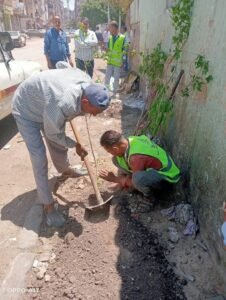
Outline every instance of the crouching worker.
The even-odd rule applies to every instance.
[[[111,172],[104,170],[100,171],[100,177],[108,181],[118,183],[122,188],[126,189],[133,188],[141,192],[145,201],[150,201],[150,198],[153,194],[153,190],[158,190],[163,188],[169,184],[174,184],[178,182],[180,178],[180,172],[179,170],[167,152],[152,141],[145,135],[137,136],[131,136],[127,138],[123,137],[121,133],[113,130],[105,132],[99,141],[106,151],[113,155],[113,162],[119,169],[122,175],[116,176]]]
[[[76,117],[84,114],[97,115],[107,108],[110,101],[109,95],[105,86],[92,83],[90,77],[79,69],[68,68],[56,70],[49,70],[42,72],[30,77],[21,84],[16,91],[13,100],[12,112],[17,124],[18,129],[26,144],[30,155],[40,203],[43,204],[46,215],[46,221],[49,226],[61,227],[65,221],[63,217],[54,207],[54,200],[48,185],[48,164],[46,154],[46,150],[42,136],[42,132],[54,165],[58,172],[69,177],[75,177],[79,175],[70,165],[67,153],[69,148],[75,148],[78,155],[83,159],[87,154],[86,150],[73,140],[66,136],[65,131],[66,122],[71,120]]]

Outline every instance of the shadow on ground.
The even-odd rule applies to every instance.
[[[115,217],[119,219],[119,226],[116,235],[115,240],[120,250],[117,265],[117,270],[121,277],[122,282],[120,294],[120,299],[125,300],[125,299],[132,300],[138,299],[141,300],[175,300],[179,299],[184,300],[186,299],[182,290],[183,288],[183,282],[179,282],[174,274],[172,266],[170,266],[165,257],[164,253],[165,249],[160,245],[156,234],[147,230],[141,223],[132,216],[128,206],[128,196],[125,195],[120,197]]]
[[[9,115],[9,116],[0,121],[0,149],[2,149],[11,139],[13,137],[18,133],[18,130],[14,119],[12,115]]]
[[[41,236],[50,238],[52,236],[58,231],[59,237],[63,238],[68,232],[72,232],[76,236],[82,234],[83,229],[82,225],[73,218],[68,217],[69,205],[63,206],[59,206],[59,210],[66,216],[67,222],[66,226],[61,229],[48,227],[45,223],[45,218],[43,213],[43,221],[41,225],[38,230],[33,229],[29,222],[26,222],[26,218],[29,214],[29,212],[37,203],[37,199],[38,199],[36,190],[32,190],[30,191],[18,196],[4,206],[1,210],[1,221],[10,221],[17,226],[26,228],[28,230],[33,230]],[[57,179],[53,178],[49,181],[49,185],[52,186],[55,184],[56,180]],[[33,217],[36,218],[36,216]]]

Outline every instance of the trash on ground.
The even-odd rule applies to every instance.
[[[5,150],[7,150],[11,148],[11,145],[9,144],[7,145],[6,145],[2,148]]]
[[[199,228],[196,217],[195,218],[194,212],[191,205],[189,204],[178,204],[180,205],[173,206],[166,209],[161,210],[161,214],[164,216],[168,217],[168,220],[178,222],[183,225],[186,225],[184,230],[183,233],[185,235],[194,235],[198,232]]]

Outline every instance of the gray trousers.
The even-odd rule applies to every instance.
[[[118,67],[111,65],[108,64],[107,66],[105,78],[105,85],[108,86],[109,86],[111,77],[115,78],[114,79],[113,88],[113,92],[117,92],[117,91],[119,87],[120,72],[121,68],[119,67]]]
[[[153,194],[153,190],[159,190],[171,184],[166,181],[166,177],[160,174],[159,174],[156,170],[152,169],[145,171],[139,171],[132,173],[129,172],[120,167],[115,158],[112,159],[112,160],[115,166],[120,170],[121,174],[127,175],[131,175],[134,188],[142,193],[145,197],[149,197]]]
[[[43,204],[49,204],[53,202],[53,197],[48,184],[48,163],[46,153],[46,149],[41,133],[42,131],[44,135],[43,128],[43,124],[31,121],[25,120],[22,117],[14,116],[19,131],[25,142],[29,152],[31,161],[38,194],[39,198],[39,202]],[[45,137],[46,144],[48,148],[52,161],[57,171],[61,173],[67,170],[70,166],[67,154],[68,149],[53,142],[49,140]]]

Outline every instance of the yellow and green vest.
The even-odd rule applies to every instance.
[[[107,63],[114,66],[120,67],[122,64],[123,48],[125,37],[125,36],[120,34],[113,44],[113,36],[111,35],[109,39],[109,46],[108,59]]]
[[[159,170],[155,170],[161,175],[162,175],[165,180],[172,183],[177,183],[180,178],[180,171],[175,164],[170,156],[166,152],[165,150],[160,147],[152,141],[145,135],[139,136],[132,136],[128,137],[129,145],[127,150],[125,156],[120,157],[116,155],[116,160],[120,167],[128,172],[132,172],[129,165],[130,156],[136,154],[145,155],[153,157],[161,161],[163,167]]]

